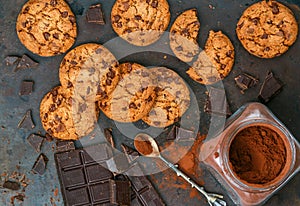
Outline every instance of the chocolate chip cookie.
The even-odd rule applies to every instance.
[[[141,1],[129,0],[116,0],[111,12],[111,20],[112,26],[114,30],[119,36],[127,41],[132,44],[139,46],[146,46],[151,44],[158,40],[164,31],[166,30],[170,20],[169,4],[168,4],[167,0],[145,0]]]
[[[61,84],[65,88],[72,88],[79,92],[82,95],[95,95],[95,101],[105,98],[113,91],[117,84],[120,78],[120,74],[118,66],[118,62],[110,51],[103,46],[99,44],[91,43],[87,43],[79,46],[73,49],[66,54],[60,65],[59,76]]]
[[[191,62],[193,58],[197,55],[199,51],[199,47],[197,42],[197,38],[200,27],[200,23],[197,16],[197,10],[195,9],[191,9],[186,11],[185,11],[176,18],[170,30],[170,46],[173,52],[176,56],[176,57],[185,62]]]
[[[77,34],[77,30],[76,21],[75,17],[70,8],[64,0],[29,0],[23,7],[20,12],[17,19],[16,28],[17,34],[21,42],[26,48],[32,52],[41,56],[54,56],[59,54],[64,53],[74,44]]]
[[[75,95],[73,89],[66,89],[60,86],[53,88],[50,92],[45,95],[40,104],[40,116],[42,124],[45,130],[52,136],[59,139],[66,140],[75,140],[86,135],[93,130],[97,120],[99,112],[94,102],[87,99],[83,99],[81,96]]]
[[[286,52],[291,45],[296,41],[298,33],[298,24],[292,12],[289,8],[278,2],[272,0],[268,1],[262,1],[254,4],[249,7],[244,11],[237,24],[236,32],[239,39],[245,49],[250,53],[258,57],[263,58],[272,58],[280,55]]]
[[[150,69],[151,73],[151,78],[158,81],[156,82],[157,88],[157,97],[153,106],[150,112],[142,120],[148,124],[152,126],[159,127],[166,127],[178,121],[179,119],[185,112],[188,108],[190,103],[190,93],[188,88],[184,81],[177,73],[170,69],[163,67],[158,67]]]
[[[155,88],[155,84],[153,84],[151,79],[149,70],[141,65],[134,63],[124,63],[119,66],[121,73],[121,78],[116,87],[114,91],[105,99],[99,102],[99,108],[103,111],[105,115],[112,119],[116,121],[123,122],[134,122],[139,120],[143,117],[148,114],[151,109],[156,97]]]
[[[225,78],[229,74],[232,69],[234,62],[234,58],[235,54],[234,51],[234,47],[229,38],[224,34],[220,31],[216,32],[210,30],[209,36],[206,42],[205,49],[199,53],[197,60],[193,63],[192,67],[190,67],[186,73],[194,80],[199,83],[207,85],[215,83]]]

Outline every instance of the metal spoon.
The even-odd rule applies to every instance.
[[[223,200],[223,195],[215,194],[206,192],[203,187],[201,187],[198,185],[185,174],[177,168],[178,166],[173,164],[167,160],[161,155],[157,144],[155,140],[150,136],[144,133],[139,133],[135,138],[134,143],[135,147],[139,153],[143,155],[143,156],[150,157],[160,158],[164,163],[174,171],[176,172],[177,176],[180,176],[188,182],[191,186],[195,188],[201,193],[205,196],[210,206],[226,206],[226,202]],[[143,150],[140,146],[141,141],[143,145]]]

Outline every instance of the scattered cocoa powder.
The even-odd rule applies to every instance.
[[[256,184],[264,184],[269,182],[275,179],[280,173],[283,169],[286,163],[287,154],[285,145],[282,139],[278,133],[271,129],[267,127],[263,126],[250,126],[240,131],[234,138],[230,146],[229,153],[229,159],[231,166],[233,170],[240,179],[249,183]]]
[[[153,152],[153,148],[152,147],[151,142],[145,139],[144,140],[142,136],[138,136],[134,141],[134,145],[137,150],[140,154],[147,155],[151,154]]]

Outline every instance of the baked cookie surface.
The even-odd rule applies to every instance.
[[[83,44],[73,49],[67,53],[60,64],[59,77],[61,84],[64,88],[72,88],[81,93],[81,95],[95,95],[96,101],[105,98],[113,91],[117,84],[120,78],[120,74],[118,66],[118,62],[110,51],[103,46],[99,44],[91,43]]]
[[[185,11],[176,18],[170,30],[170,46],[173,52],[176,56],[176,57],[185,62],[189,62],[197,55],[199,51],[199,47],[197,42],[197,38],[200,27],[200,23],[197,16],[197,10],[195,9],[192,9]]]
[[[77,30],[76,21],[75,17],[70,8],[64,0],[29,0],[22,8],[18,16],[16,26],[17,35],[21,42],[26,48],[32,52],[41,56],[53,56],[58,55],[64,53],[74,44],[77,34]]]
[[[278,2],[272,0],[268,1],[262,1],[254,4],[249,7],[244,11],[237,24],[236,32],[239,39],[245,49],[250,53],[258,57],[265,58],[272,58],[280,55],[286,52],[291,45],[296,41],[298,33],[298,24],[292,12],[289,8]]]
[[[190,67],[186,73],[194,80],[199,83],[207,85],[215,83],[225,78],[229,74],[232,69],[234,62],[234,58],[235,54],[234,51],[234,47],[229,38],[224,34],[220,31],[216,32],[210,30],[209,35],[205,45],[205,49],[199,53],[197,60],[193,63],[192,67]]]
[[[159,39],[163,32],[167,29],[170,19],[169,5],[167,0],[146,0],[142,1],[128,0],[116,0],[111,12],[111,20],[112,26],[114,30],[119,36],[127,41],[132,44],[139,46],[146,46],[153,43]]]
[[[74,91],[70,89],[65,89],[60,86],[54,88],[49,92],[45,95],[40,104],[40,116],[42,124],[45,130],[52,136],[59,139],[66,140],[75,140],[89,133],[93,130],[97,120],[99,112],[94,102],[81,98],[80,96],[74,95]]]
[[[166,127],[178,121],[179,119],[185,112],[188,108],[190,104],[190,93],[188,88],[186,84],[182,78],[178,74],[172,70],[164,67],[150,68],[152,78],[157,81],[156,84],[158,88],[157,91],[157,97],[153,106],[150,112],[142,120],[148,124],[152,126],[159,127]]]
[[[155,86],[152,81],[149,70],[141,65],[134,63],[124,63],[119,65],[121,73],[121,78],[116,87],[114,91],[105,99],[99,102],[99,107],[104,113],[107,116],[111,119],[121,122],[134,122],[139,120],[143,117],[146,116],[151,109],[156,97]]]

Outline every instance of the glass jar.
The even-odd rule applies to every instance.
[[[200,161],[203,161],[206,166],[214,176],[223,186],[236,205],[259,205],[265,203],[274,193],[280,189],[299,171],[300,165],[300,146],[298,142],[288,130],[271,112],[267,107],[259,103],[248,103],[242,107],[226,121],[224,129],[211,137],[210,136],[202,146],[200,152]],[[277,133],[284,143],[286,153],[285,164],[280,173],[272,180],[263,184],[255,184],[244,181],[233,171],[229,156],[229,151],[233,140],[240,131],[251,126],[258,126],[268,128]]]

